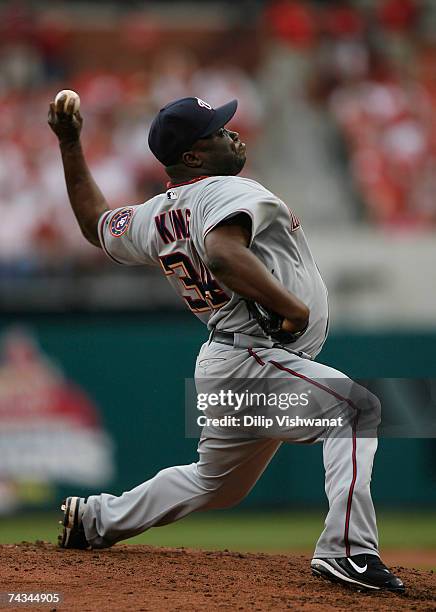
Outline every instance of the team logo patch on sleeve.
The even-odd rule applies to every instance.
[[[130,224],[133,215],[134,209],[130,207],[121,210],[116,213],[111,220],[109,229],[111,234],[115,237],[119,237],[124,234],[127,230]]]

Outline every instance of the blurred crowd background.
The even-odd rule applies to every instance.
[[[248,145],[248,164],[244,173],[263,182],[282,197],[299,216],[309,233],[342,323],[354,317],[374,325],[385,310],[393,320],[436,323],[436,309],[423,307],[419,294],[428,289],[429,263],[434,255],[432,232],[436,225],[436,3],[431,0],[261,0],[234,2],[107,2],[11,0],[0,2],[0,285],[3,309],[138,309],[151,307],[147,279],[154,271],[144,272],[143,291],[138,291],[137,271],[117,269],[82,238],[69,208],[56,140],[46,125],[47,106],[59,89],[72,88],[80,93],[85,121],[83,138],[91,170],[112,207],[142,202],[165,188],[165,174],[148,149],[146,137],[150,121],[160,106],[177,97],[193,94],[217,105],[237,96],[240,106],[233,124]],[[411,303],[397,315],[390,312],[391,304],[403,304],[404,276],[413,277]],[[164,307],[176,307],[163,283],[158,281],[153,299]],[[379,299],[376,316],[364,304]],[[409,264],[416,247],[419,253],[412,269]]]

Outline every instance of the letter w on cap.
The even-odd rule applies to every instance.
[[[210,110],[212,110],[212,106],[203,100],[197,97],[196,99],[197,99],[199,106],[206,108]]]

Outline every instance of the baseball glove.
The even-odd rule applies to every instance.
[[[257,322],[264,332],[274,340],[281,344],[289,344],[297,341],[307,329],[307,324],[304,329],[296,332],[289,332],[282,329],[282,327],[285,317],[282,316],[264,307],[257,302],[246,300],[247,307],[250,314]]]

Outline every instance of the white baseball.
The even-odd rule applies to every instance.
[[[75,100],[74,101],[73,113],[77,112],[80,107],[80,97],[74,90],[64,89],[57,93],[55,98],[55,102],[56,110],[59,111],[67,112],[68,105],[71,100]],[[65,99],[63,103],[60,101],[63,96]]]

